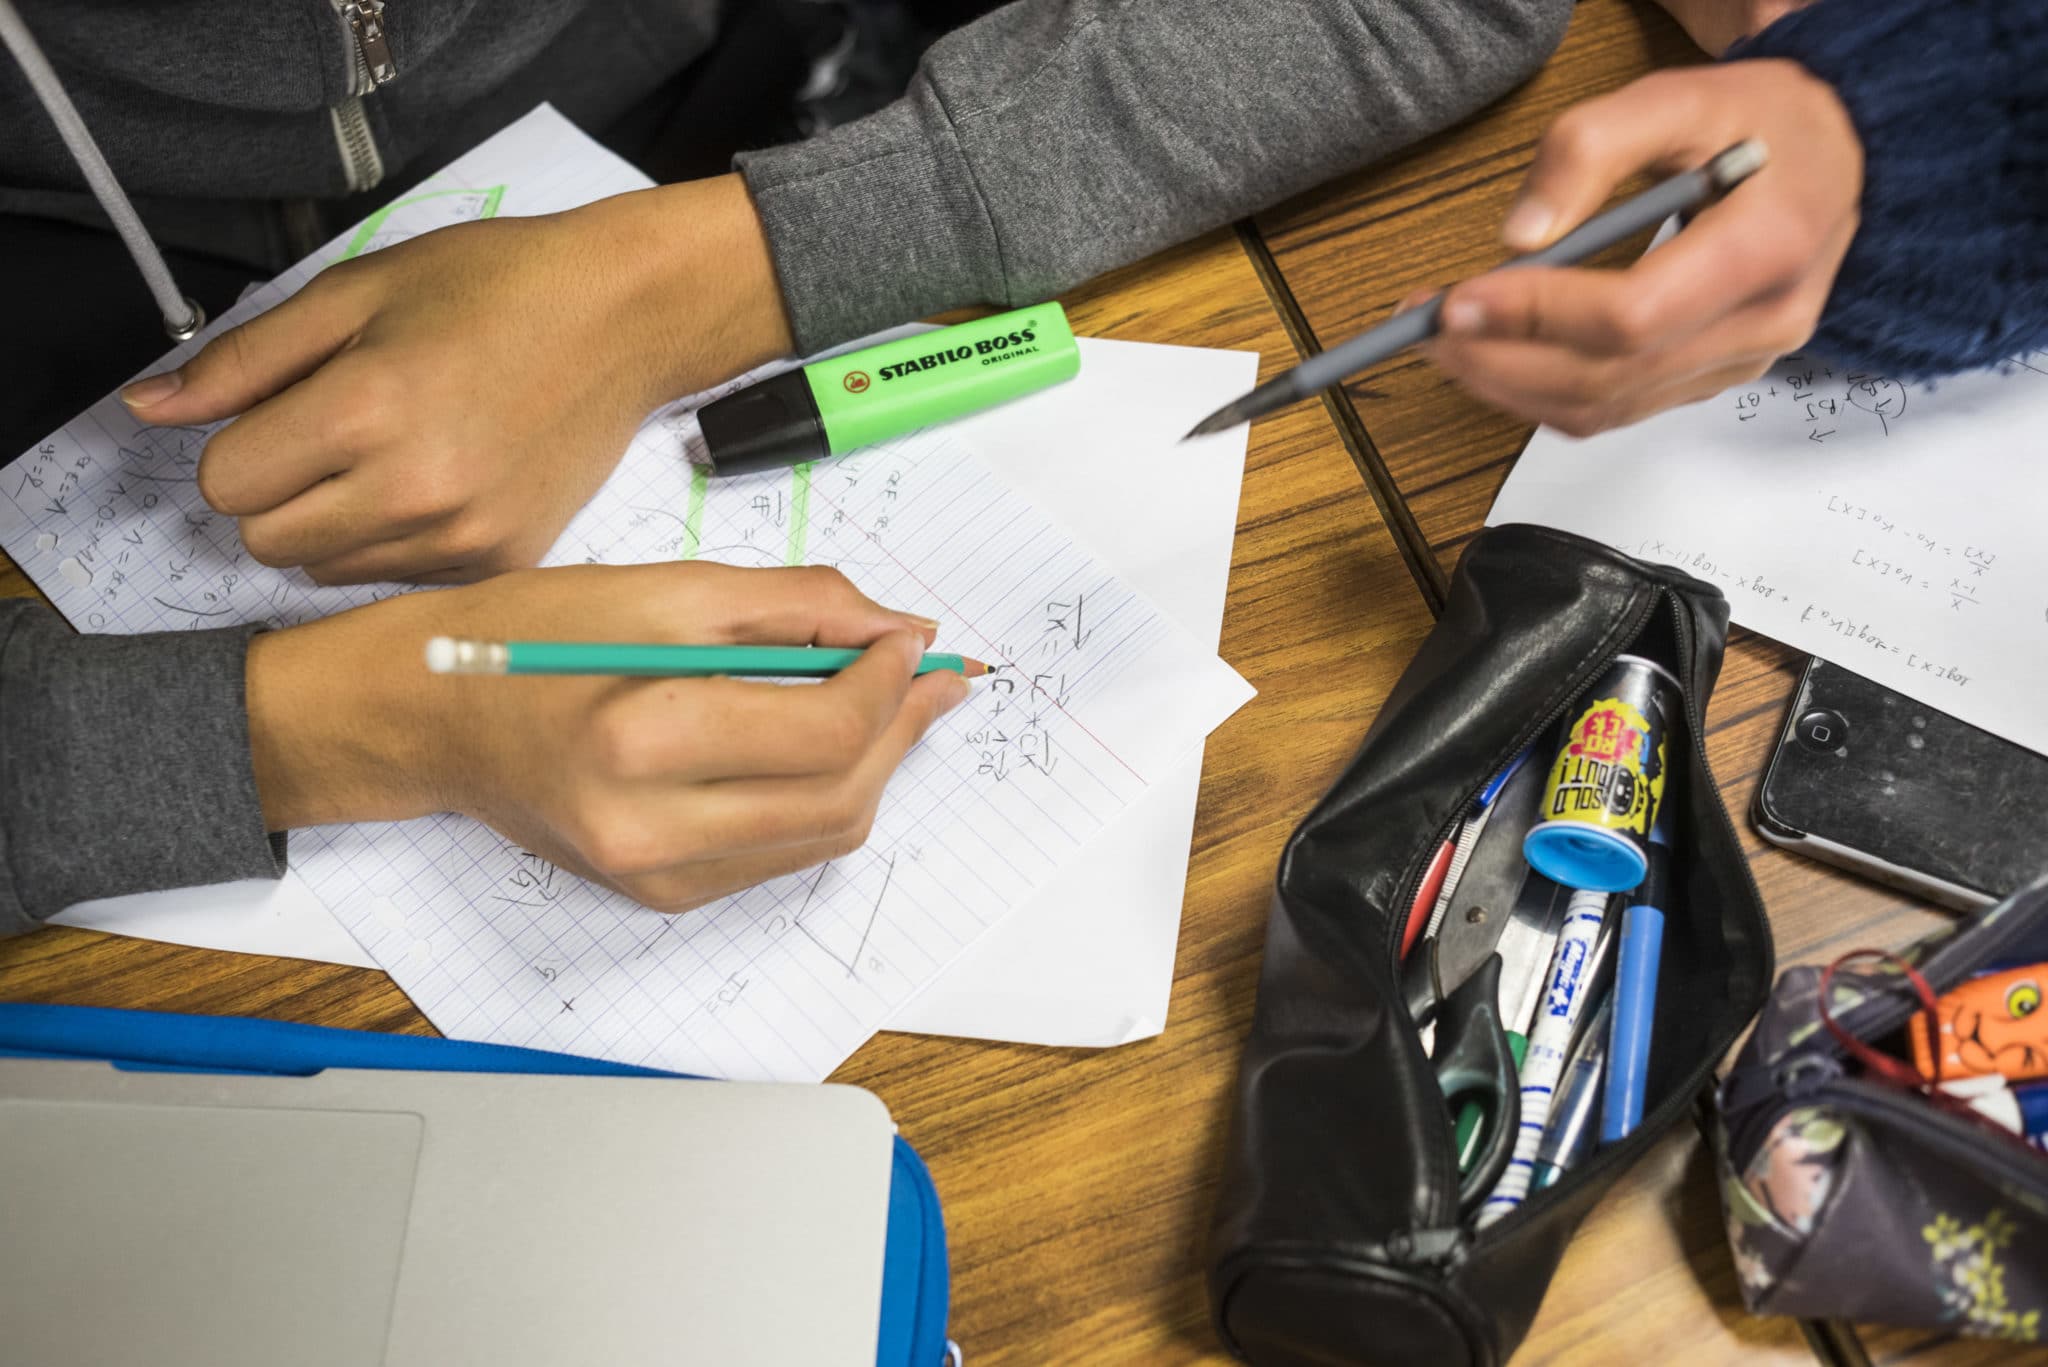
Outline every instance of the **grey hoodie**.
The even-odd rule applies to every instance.
[[[1571,0],[1019,0],[934,44],[904,97],[871,117],[803,143],[738,158],[764,222],[799,349],[806,351],[958,305],[1032,303],[1397,150],[1478,110],[1537,68],[1562,36]],[[336,195],[394,178],[396,189],[545,99],[584,127],[600,127],[716,40],[715,0],[384,0],[385,51],[365,53],[344,21],[345,0],[182,0],[175,8],[107,0],[16,0],[86,122],[153,229],[190,239],[237,231],[255,201]],[[273,873],[279,863],[255,802],[239,684],[245,631],[108,645],[55,631],[28,602],[0,602],[0,933],[21,929],[75,901],[120,891]],[[0,63],[0,210],[90,216],[75,167],[20,73]],[[168,850],[138,832],[163,828],[165,801],[187,817],[182,845]],[[372,88],[364,57],[389,62],[393,78]]]

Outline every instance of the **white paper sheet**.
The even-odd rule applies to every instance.
[[[935,730],[893,779],[869,847],[811,877],[779,880],[683,919],[660,918],[562,874],[463,818],[302,832],[297,872],[443,1029],[453,1035],[553,1047],[734,1077],[821,1077],[981,932],[1079,850],[1249,694],[1241,679],[1066,537],[949,434],[924,433],[821,468],[706,485],[683,458],[695,419],[680,405],[649,420],[612,480],[573,522],[549,560],[618,562],[704,555],[744,563],[834,562],[876,596],[950,621],[976,652],[1003,663],[1004,674]],[[21,487],[0,510],[0,536],[66,614],[92,629],[139,630],[251,620],[299,622],[367,599],[369,590],[323,590],[249,562],[227,522],[204,509],[190,478],[205,432],[138,429],[111,397],[27,455]],[[485,212],[542,212],[621,188],[632,173],[544,109],[472,153],[405,201],[415,213],[460,201]],[[213,332],[275,304],[326,262],[394,228],[386,213],[230,311]]]
[[[2048,544],[2038,530],[2039,509],[2048,503],[2048,354],[2017,358],[2000,373],[1983,372],[1916,387],[1795,355],[1775,365],[1765,377],[1706,401],[1580,443],[1540,430],[1519,460],[1489,515],[1489,523],[1536,522],[1578,532],[1649,560],[1677,565],[1725,590],[1735,621],[2034,750],[2048,754],[2048,710],[2040,706],[2048,667]]]
[[[296,875],[279,878],[129,895],[78,904],[50,919],[52,924],[68,925],[182,945],[375,968],[378,964]]]
[[[1220,636],[1248,432],[1246,427],[1182,446],[1175,440],[1226,395],[1249,389],[1256,380],[1256,354],[1082,339],[1082,373],[1068,384],[953,425],[1001,473],[1208,647]],[[1102,1047],[1157,1035],[1165,1027],[1201,769],[1199,750],[1133,804],[1107,834],[1060,870],[1037,897],[987,934],[890,1020],[890,1029],[1055,1045]]]

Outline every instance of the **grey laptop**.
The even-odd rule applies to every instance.
[[[331,1070],[306,1078],[126,1072],[101,1063],[0,1059],[0,1360],[43,1367],[296,1367],[731,1364],[874,1367],[894,1130],[882,1103],[861,1089],[641,1079]]]

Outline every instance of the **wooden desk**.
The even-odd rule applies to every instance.
[[[1430,625],[1425,603],[1324,410],[1307,407],[1255,430],[1243,494],[1221,651],[1259,688],[1259,698],[1216,732],[1208,744],[1169,1026],[1160,1039],[1100,1053],[885,1035],[861,1049],[837,1076],[876,1090],[930,1163],[947,1206],[954,1275],[953,1330],[974,1363],[1183,1362],[1220,1354],[1208,1328],[1200,1262],[1240,1040],[1249,1020],[1271,879],[1284,836],[1345,761]],[[0,944],[0,998],[265,1016],[334,1025],[430,1033],[427,1023],[382,973],[187,949],[60,928]],[[1259,350],[1264,378],[1298,359],[1238,237],[1225,232],[1097,284],[1067,302],[1078,330],[1089,335]],[[0,562],[0,592],[31,593],[27,581]]]
[[[1263,246],[1299,342],[1307,349],[1333,344],[1382,320],[1408,292],[1484,271],[1503,259],[1496,230],[1547,122],[1571,102],[1618,87],[1657,66],[1701,59],[1661,10],[1639,0],[1581,0],[1561,50],[1535,79],[1484,115],[1393,160],[1258,217],[1255,253]],[[1697,1134],[1687,1130],[1664,1141],[1595,1211],[1568,1255],[1518,1362],[1801,1362],[1810,1350],[1793,1322],[1745,1316],[1723,1239],[1710,1163]],[[1435,601],[1464,544],[1475,534],[1532,429],[1469,399],[1416,356],[1394,358],[1348,384],[1337,417],[1407,549],[1418,582]],[[1900,947],[1946,921],[1942,913],[1764,845],[1744,818],[1804,657],[1738,628],[1707,717],[1709,753],[1771,915],[1781,965],[1825,962],[1855,947]],[[2012,1348],[1967,1341],[1936,1347],[1895,1331],[1869,1330],[1864,1337],[1874,1359],[1920,1364],[2011,1361]],[[1857,1350],[1852,1332],[1814,1351],[1853,1358]],[[1612,254],[1624,261],[1639,245]]]

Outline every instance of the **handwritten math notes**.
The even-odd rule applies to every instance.
[[[2048,356],[2021,356],[2000,369],[1917,386],[1792,355],[1760,379],[1711,399],[1581,443],[1542,430],[1532,439],[1489,514],[1489,522],[1530,521],[1577,531],[1649,560],[1677,565],[1725,590],[1736,621],[2037,751],[2048,752],[2048,715],[2039,704],[2048,670],[2048,553],[2037,524],[2048,495]]]
[[[989,659],[998,672],[926,739],[888,786],[868,845],[853,855],[677,918],[654,914],[555,869],[463,817],[314,831],[299,837],[294,860],[312,887],[445,1032],[738,1078],[820,1079],[995,921],[1027,898],[1250,694],[1232,670],[1111,575],[960,447],[928,433],[810,470],[714,483],[693,501],[672,415],[648,426],[618,476],[556,548],[568,558],[651,559],[694,553],[736,564],[835,564],[873,598],[942,620],[942,643]]]
[[[929,431],[815,468],[709,482],[689,457],[701,395],[653,414],[604,488],[573,520],[547,561],[620,563],[699,558],[741,565],[832,564],[877,600],[942,621],[941,645],[988,659],[998,671],[916,749],[887,788],[869,843],[857,853],[677,918],[651,913],[555,868],[466,817],[316,829],[293,837],[293,870],[444,1032],[728,1077],[821,1079],[991,924],[1029,896],[1251,695],[1237,674],[1103,566],[961,444]],[[195,473],[208,430],[139,428],[111,395],[5,470],[0,485],[0,543],[81,630],[135,632],[265,622],[282,628],[400,591],[397,586],[328,590],[254,562],[196,492]],[[277,303],[326,263],[465,215],[548,212],[645,182],[543,108],[230,312],[206,336]]]

